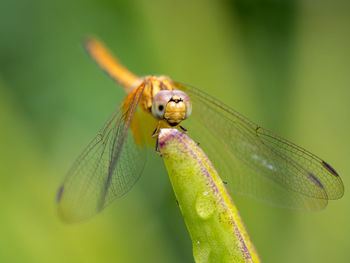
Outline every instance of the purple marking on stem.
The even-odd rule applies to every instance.
[[[203,163],[189,145],[189,143],[187,143],[193,141],[183,133],[175,129],[170,129],[172,130],[168,132],[162,136],[159,136],[159,144],[160,148],[164,147],[169,140],[174,139],[183,145],[185,149],[187,149],[194,159],[197,160],[200,166],[202,171],[209,180],[211,184],[212,188],[215,193],[219,193],[219,192],[208,171],[205,167]],[[205,158],[208,162],[212,168],[214,168],[213,167],[208,158]],[[202,151],[198,146],[197,144],[192,145],[201,151]],[[188,142],[184,141],[188,138],[188,141]],[[223,203],[225,202],[222,199]],[[182,138],[185,137],[185,139]]]
[[[159,139],[158,144],[158,146],[161,148],[165,147],[166,143],[166,141],[160,141]]]
[[[241,244],[242,244],[241,249],[242,254],[243,254],[246,259],[251,259],[251,255],[248,249],[238,228],[236,224],[235,226],[235,230],[236,234],[237,235],[239,239]]]

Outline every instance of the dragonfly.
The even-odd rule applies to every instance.
[[[281,137],[251,121],[235,110],[197,88],[172,80],[166,76],[154,76],[138,77],[124,67],[97,38],[88,38],[84,43],[84,47],[96,64],[125,90],[127,95],[121,104],[75,161],[58,190],[57,196],[58,212],[62,220],[68,222],[78,222],[94,216],[115,200],[127,193],[135,184],[143,172],[149,146],[154,147],[157,143],[157,134],[161,128],[170,127],[184,131],[194,140],[198,142],[213,164],[231,194],[241,194],[276,206],[304,210],[316,210],[324,208],[329,201],[343,197],[344,188],[341,178],[334,168],[322,159],[303,148]]]

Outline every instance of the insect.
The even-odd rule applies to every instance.
[[[59,215],[64,221],[73,222],[84,220],[98,213],[113,201],[128,192],[140,177],[145,163],[147,146],[155,146],[158,130],[165,127],[177,128],[184,131],[188,130],[188,135],[198,142],[213,163],[231,193],[242,194],[274,205],[296,209],[316,210],[325,207],[329,200],[342,198],[344,190],[342,180],[333,167],[317,156],[261,127],[234,110],[199,89],[174,81],[165,76],[148,76],[141,78],[136,76],[123,67],[97,39],[86,39],[85,48],[92,58],[109,76],[120,84],[127,93],[126,98],[73,164],[58,191],[57,198]]]

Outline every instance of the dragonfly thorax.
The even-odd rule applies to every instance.
[[[164,76],[146,76],[143,81],[144,88],[142,96],[140,100],[140,107],[149,112],[151,112],[153,102],[154,98],[159,91],[164,90],[174,90],[173,84],[171,80],[168,77]]]

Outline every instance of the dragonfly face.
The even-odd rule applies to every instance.
[[[93,216],[113,201],[128,192],[140,177],[145,163],[144,146],[156,141],[151,135],[154,128],[171,127],[177,126],[191,115],[186,124],[189,136],[198,142],[217,170],[222,180],[228,182],[227,187],[230,193],[238,193],[282,207],[297,209],[316,210],[325,207],[329,200],[342,198],[345,189],[340,177],[333,167],[317,156],[268,130],[264,129],[238,112],[200,90],[190,86],[175,82],[164,76],[150,76],[139,78],[123,67],[97,39],[89,39],[85,44],[87,51],[99,66],[115,80],[122,85],[128,94],[121,106],[111,117],[78,158],[68,173],[57,194],[58,210],[62,219],[69,222],[76,222]]]
[[[156,118],[160,120],[165,120],[171,126],[176,126],[182,121],[186,119],[190,116],[192,110],[192,106],[191,101],[189,97],[185,92],[177,90],[160,90],[155,96],[153,100],[152,109],[152,115]]]
[[[190,116],[192,110],[192,106],[191,101],[188,95],[184,92],[176,89],[173,83],[168,77],[164,76],[148,76],[143,79],[145,80],[139,85],[144,88],[143,89],[139,104],[143,110],[151,113],[156,119],[161,120],[165,120],[169,125],[173,127],[178,125],[182,121]],[[126,99],[127,104],[130,103],[130,99]]]

